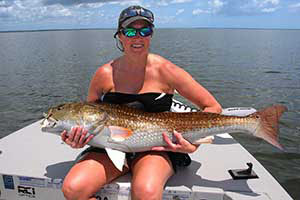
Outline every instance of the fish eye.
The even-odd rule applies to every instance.
[[[64,106],[64,104],[57,106],[56,110],[57,109],[58,110],[62,110]]]

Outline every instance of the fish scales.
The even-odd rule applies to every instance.
[[[154,113],[149,113],[122,105],[109,104],[105,103],[95,104],[80,102],[82,103],[68,103],[56,107],[50,108],[42,123],[42,131],[60,134],[62,130],[68,130],[75,125],[80,125],[87,129],[90,134],[95,134],[92,144],[99,147],[110,147],[118,150],[130,152],[143,151],[150,150],[152,146],[162,145],[166,145],[161,134],[164,132],[174,141],[173,130],[180,132],[186,139],[192,143],[196,142],[200,139],[207,136],[225,132],[233,133],[238,132],[248,133],[265,140],[279,148],[282,148],[277,141],[278,121],[282,113],[286,111],[286,107],[281,105],[276,105],[266,108],[251,115],[243,117],[233,116],[227,116],[211,113],[196,112],[184,113],[174,113],[170,112]]]

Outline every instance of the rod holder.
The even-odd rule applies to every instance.
[[[259,178],[255,172],[253,170],[253,164],[251,162],[247,162],[249,163],[246,163],[248,167],[247,169],[232,169],[228,170],[228,171],[234,180],[241,179],[250,179]]]

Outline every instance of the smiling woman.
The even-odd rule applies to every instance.
[[[150,53],[149,50],[154,29],[154,14],[149,10],[140,6],[130,6],[121,12],[117,31],[114,35],[119,49],[123,52],[122,56],[107,63],[98,68],[91,81],[87,101],[94,102],[100,101],[117,104],[124,104],[141,109],[147,112],[161,112],[170,111],[173,96],[175,89],[181,95],[189,100],[200,108],[205,112],[210,112],[221,113],[221,107],[214,97],[203,87],[193,79],[191,75],[178,66],[166,59],[158,55]],[[177,141],[173,143],[163,132],[164,142],[167,146],[157,147],[153,147],[152,151],[148,151],[137,153],[130,153],[126,154],[127,163],[121,171],[115,167],[111,160],[112,156],[103,149],[92,147],[85,151],[82,159],[72,167],[65,179],[62,190],[67,199],[78,199],[82,200],[91,199],[95,199],[93,196],[101,187],[131,170],[132,174],[131,195],[131,199],[162,199],[163,188],[168,179],[176,172],[177,166],[186,166],[190,164],[191,160],[188,154],[196,151],[199,145],[194,145],[189,142],[179,133],[174,130],[174,137]],[[86,137],[87,131],[80,127],[76,127],[68,134],[66,130],[62,134],[62,140],[73,148],[80,148],[86,145],[94,136]],[[121,135],[124,129],[119,124],[116,128]]]
[[[154,19],[153,13],[149,10],[143,8],[139,9],[139,7],[130,7],[126,9],[122,11],[119,18],[119,22],[118,29],[114,36],[117,42],[117,47],[122,51],[124,51],[124,48],[123,43],[120,38],[124,39],[123,36],[130,38],[136,37],[138,33],[141,37],[145,37],[146,40],[148,36],[152,36],[154,24],[153,25]],[[136,9],[131,9],[133,8],[138,8]]]

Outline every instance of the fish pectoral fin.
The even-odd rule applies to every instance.
[[[103,130],[104,126],[103,124],[102,124],[98,126],[93,130],[93,134],[97,134],[101,132]]]
[[[116,142],[120,142],[123,141],[131,136],[132,136],[133,132],[133,131],[127,128],[116,126],[109,126],[109,128],[111,135],[111,139]]]
[[[201,138],[198,140],[192,143],[197,145],[204,144],[211,144],[213,142],[214,138],[214,136],[207,136],[209,137]]]
[[[119,171],[123,171],[123,167],[125,164],[125,166],[127,165],[126,161],[125,157],[126,159],[126,154],[123,152],[116,150],[111,149],[109,148],[105,148],[106,152],[107,152],[108,156],[115,166]]]

